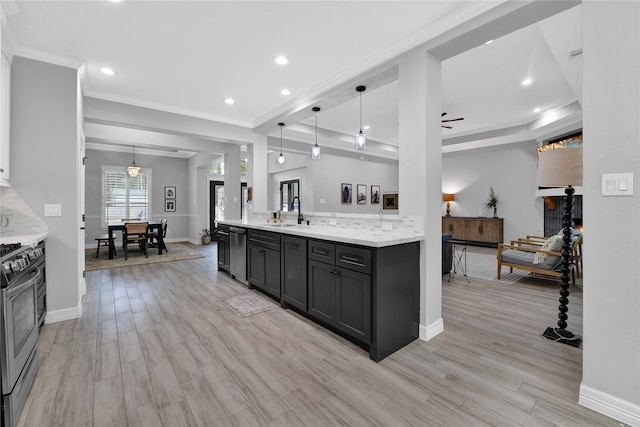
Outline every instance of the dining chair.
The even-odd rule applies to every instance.
[[[163,250],[168,251],[166,244],[164,240],[166,236],[167,228],[167,219],[161,218],[158,220],[161,222],[160,235],[163,240]],[[154,231],[148,233],[149,243],[149,247],[153,248],[157,247],[159,242],[158,237],[158,232],[154,230]],[[154,242],[155,239],[155,244]]]
[[[123,237],[124,246],[125,260],[129,259],[128,258],[128,246],[131,244],[137,244],[144,253],[146,258],[148,258],[147,242],[148,238],[148,232],[147,230],[148,226],[148,222],[129,222],[131,223],[125,223],[124,239]]]

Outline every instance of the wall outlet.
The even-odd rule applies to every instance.
[[[329,221],[329,225],[334,225],[334,227],[337,223],[336,219],[334,218],[330,218]]]
[[[388,231],[393,230],[393,224],[390,222],[382,222],[382,230],[384,230]]]
[[[326,199],[324,198],[320,198],[320,204],[324,204],[326,203]]]

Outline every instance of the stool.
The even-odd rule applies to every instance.
[[[95,238],[98,242],[97,246],[96,257],[97,259],[99,256],[99,250],[102,242],[105,246],[109,246],[109,236],[108,234],[104,234]],[[114,246],[114,255],[118,256],[117,255],[115,249],[115,244]]]

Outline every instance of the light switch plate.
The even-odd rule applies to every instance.
[[[59,204],[45,204],[44,207],[44,216],[61,216],[61,205]]]
[[[619,174],[602,174],[602,196],[633,196],[633,173],[621,173]]]

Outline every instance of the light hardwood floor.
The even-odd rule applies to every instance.
[[[424,426],[531,425],[620,426],[618,422],[578,405],[582,350],[541,338],[542,331],[557,321],[557,285],[530,279],[512,286],[473,279],[468,285],[463,277],[443,283],[444,332],[427,342],[418,340],[377,364],[371,361],[365,351],[291,311],[278,308],[241,319],[220,303],[218,299],[247,289],[216,269],[216,246],[194,247],[209,255],[201,259],[89,272],[81,319],[46,325],[41,331],[39,343],[41,366],[19,426],[262,426]],[[579,287],[571,287],[569,329],[582,333],[582,293]]]

